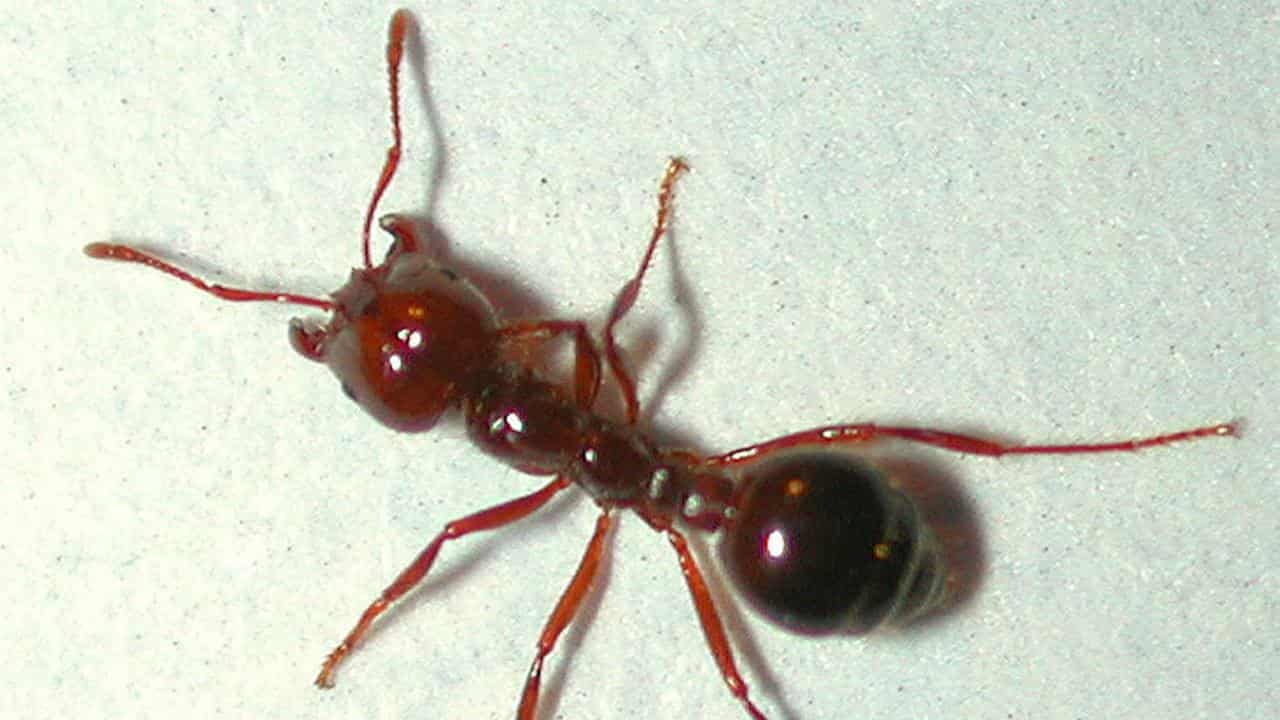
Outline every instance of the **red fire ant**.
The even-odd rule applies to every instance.
[[[393,141],[363,222],[363,264],[330,299],[233,288],[209,283],[133,247],[95,242],[84,249],[89,256],[140,263],[174,276],[222,300],[283,302],[330,311],[327,324],[291,321],[289,338],[300,355],[328,365],[350,397],[386,426],[405,432],[429,431],[446,412],[460,409],[470,439],[483,451],[523,472],[554,478],[537,491],[450,522],[364,612],[352,630],[326,659],[315,684],[330,688],[336,670],[383,612],[425,578],[445,542],[509,524],[533,514],[571,484],[585,490],[602,510],[580,565],[544,626],[516,717],[531,720],[536,715],[543,662],[579,609],[596,577],[615,510],[630,509],[669,540],[675,551],[712,654],[729,689],[754,719],[763,719],[737,669],[731,645],[699,566],[687,545],[684,529],[723,533],[722,558],[737,588],[760,612],[788,629],[809,633],[870,630],[887,622],[903,622],[938,607],[946,597],[947,574],[936,540],[913,503],[882,466],[836,451],[879,440],[899,440],[984,456],[1126,452],[1204,437],[1238,435],[1237,424],[1225,423],[1129,441],[1057,445],[1014,445],[939,430],[864,423],[815,428],[709,457],[661,445],[637,426],[641,403],[613,333],[636,300],[656,248],[670,221],[674,183],[688,167],[682,159],[672,158],[660,185],[656,224],[638,269],[617,294],[598,342],[581,320],[501,323],[485,296],[464,278],[428,258],[416,227],[402,215],[384,215],[378,223],[394,240],[384,261],[371,261],[370,230],[378,202],[397,171],[401,150],[398,73],[411,16],[402,9],[391,18],[388,51]],[[570,338],[575,353],[572,388],[541,378],[528,359],[534,350],[556,338]],[[604,366],[622,394],[625,412],[620,422],[595,412]]]

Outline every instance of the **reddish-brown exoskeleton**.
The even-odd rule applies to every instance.
[[[581,605],[597,573],[615,509],[631,509],[673,545],[712,655],[729,689],[754,719],[765,718],[749,697],[720,618],[682,530],[721,531],[724,563],[740,594],[773,621],[799,632],[863,631],[887,622],[902,622],[938,606],[945,598],[946,575],[936,542],[913,503],[878,464],[833,450],[890,438],[985,456],[1123,452],[1199,438],[1237,434],[1237,425],[1226,423],[1122,442],[1054,445],[1014,445],[939,430],[860,423],[811,429],[709,457],[663,446],[637,427],[641,405],[613,332],[638,297],[644,275],[670,219],[674,183],[687,166],[672,158],[659,187],[657,221],[638,270],[616,296],[598,342],[580,320],[549,320],[504,324],[484,296],[461,276],[429,259],[413,223],[398,215],[383,216],[379,225],[395,239],[383,263],[371,261],[370,228],[380,198],[396,172],[401,150],[398,73],[411,16],[402,10],[392,17],[388,49],[393,141],[365,217],[362,238],[363,264],[330,299],[232,288],[207,283],[155,257],[125,245],[94,243],[84,249],[91,256],[146,264],[224,300],[283,302],[320,308],[332,314],[325,325],[292,321],[289,335],[298,353],[329,366],[347,394],[384,425],[405,432],[428,431],[444,413],[461,410],[470,439],[483,451],[521,471],[554,478],[537,491],[450,522],[364,612],[352,630],[327,658],[315,684],[330,687],[337,667],[360,642],[379,615],[425,578],[445,542],[512,523],[533,513],[566,488],[577,484],[602,510],[582,561],[545,625],[519,704],[518,719],[535,718],[543,662]],[[575,363],[571,384],[544,380],[524,359],[532,348],[561,336],[573,340]],[[624,398],[625,416],[619,421],[595,412],[604,365]]]

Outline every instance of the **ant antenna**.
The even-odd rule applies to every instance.
[[[168,274],[222,300],[236,302],[275,302],[308,306],[331,312],[336,306],[331,300],[291,293],[249,290],[208,283],[154,256],[129,246],[120,244],[95,242],[85,246],[84,251],[87,256],[97,259],[108,259],[141,264]]]
[[[403,54],[404,39],[411,17],[406,10],[401,9],[393,15],[387,49],[393,142],[387,151],[387,156],[365,217],[362,233],[362,249],[364,266],[368,270],[372,270],[370,231],[376,208],[395,174],[401,157],[402,137],[400,117],[399,86],[399,69]]]

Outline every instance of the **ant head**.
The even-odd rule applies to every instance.
[[[381,265],[353,270],[347,284],[332,294],[333,314],[327,325],[309,325],[295,318],[290,327],[290,339],[295,349],[307,358],[326,363],[338,378],[344,391],[375,418],[393,429],[409,432],[429,430],[446,410],[456,405],[478,373],[489,366],[495,353],[495,314],[484,294],[454,272],[435,263],[413,243],[397,242]]]
[[[329,311],[333,314],[326,325],[292,320],[289,335],[294,348],[305,357],[327,364],[339,379],[345,392],[379,421],[400,431],[422,431],[431,428],[446,410],[456,405],[478,376],[492,364],[496,349],[496,314],[484,294],[454,272],[435,263],[422,251],[407,219],[388,215],[382,225],[397,238],[383,264],[353,270],[349,281],[328,300],[289,292],[252,290],[209,283],[156,256],[129,245],[114,243],[91,243],[83,249],[89,257],[144,264],[224,301],[290,303]]]
[[[868,631],[884,621],[912,617],[939,602],[943,574],[931,533],[925,528],[913,503],[890,485],[889,478],[878,468],[857,458],[830,452],[802,450],[764,461],[743,470],[721,548],[726,567],[743,593],[761,613],[789,630],[813,634]]]

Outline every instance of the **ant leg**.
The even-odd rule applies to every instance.
[[[599,517],[593,534],[578,568],[569,584],[562,594],[548,620],[538,642],[536,655],[532,663],[522,695],[517,715],[517,720],[534,720],[539,696],[541,674],[544,660],[553,649],[558,638],[574,618],[591,587],[598,571],[604,548],[604,541],[612,524],[611,512],[607,507]]]
[[[1233,422],[1207,426],[1153,436],[1113,442],[1048,445],[1018,445],[967,435],[925,428],[881,426],[869,423],[831,426],[803,431],[707,458],[705,463],[714,466],[728,466],[750,461],[768,453],[804,445],[839,445],[865,443],[883,439],[898,439],[932,446],[961,453],[996,457],[1019,454],[1072,454],[1128,452],[1202,438],[1221,436],[1240,436],[1239,423]]]
[[[634,379],[630,376],[614,338],[614,327],[631,308],[638,297],[643,279],[655,253],[658,242],[667,229],[670,221],[674,183],[680,173],[687,170],[688,166],[682,158],[672,157],[669,162],[660,186],[658,198],[659,203],[657,217],[651,238],[636,273],[622,288],[616,296],[604,329],[604,349],[606,360],[622,391],[626,405],[627,423],[634,424],[638,418],[639,406]]]
[[[417,557],[382,593],[364,612],[355,626],[338,646],[328,655],[314,684],[322,688],[333,687],[333,677],[337,667],[367,633],[375,619],[426,576],[444,543],[476,532],[494,529],[518,521],[542,507],[560,491],[569,486],[569,480],[559,477],[537,491],[448,523]]]
[[[724,627],[702,574],[683,535],[673,528],[667,528],[666,533],[678,556],[681,569],[691,594],[708,645],[729,690],[741,703],[754,720],[766,720],[765,716],[748,697],[748,688],[738,671]]]
[[[400,118],[399,93],[399,69],[403,54],[405,38],[409,26],[413,21],[411,14],[405,8],[395,11],[389,26],[387,52],[393,143],[388,149],[386,158],[367,211],[362,230],[362,250],[365,269],[371,269],[370,231],[377,205],[395,174],[401,157],[402,137]]]
[[[579,408],[589,410],[593,405],[601,384],[601,363],[599,354],[584,323],[580,321],[561,321],[553,320],[520,323],[503,327],[497,331],[500,339],[521,342],[541,341],[563,334],[573,334],[575,358],[575,400]]]

